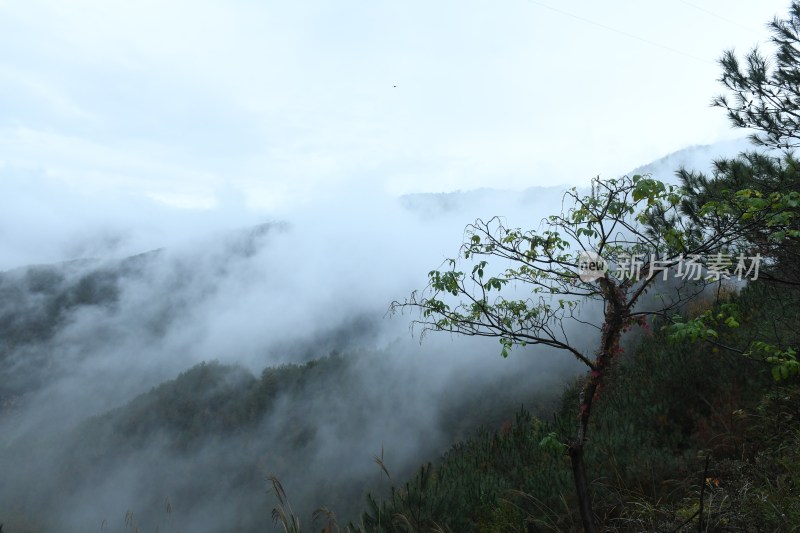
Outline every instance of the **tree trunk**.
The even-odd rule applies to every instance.
[[[579,424],[576,437],[569,443],[568,452],[570,456],[581,518],[585,533],[597,533],[592,509],[591,494],[585,468],[584,452],[592,404],[601,387],[606,373],[619,350],[619,342],[624,324],[623,315],[626,305],[624,294],[619,287],[605,278],[601,278],[600,282],[604,290],[606,301],[605,320],[602,328],[601,343],[589,377],[582,390],[580,400]]]
[[[588,481],[586,475],[583,453],[583,443],[579,442],[573,442],[568,451],[570,456],[578,500],[579,509],[583,526],[584,533],[596,533],[597,531],[594,520]]]

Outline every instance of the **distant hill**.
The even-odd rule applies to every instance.
[[[730,141],[724,141],[708,145],[695,145],[676,151],[656,160],[633,169],[629,174],[651,174],[657,179],[668,182],[675,183],[675,172],[681,168],[700,171],[707,173],[711,171],[714,159],[733,158],[740,153],[754,148],[747,138],[742,138]]]
[[[544,208],[549,212],[560,208],[564,192],[570,186],[564,185],[530,187],[520,191],[488,188],[442,193],[428,193],[408,194],[399,198],[404,207],[425,217],[429,218],[467,212],[484,212],[503,213],[509,210],[516,211],[527,209],[533,211]],[[627,174],[650,174],[657,179],[668,182],[676,183],[675,172],[682,167],[705,172],[709,172],[715,159],[733,157],[742,152],[753,148],[748,139],[743,138],[730,141],[724,141],[708,145],[695,145],[676,151],[656,160],[634,168]]]
[[[423,349],[405,334],[410,317],[401,317],[385,337],[386,283],[410,268],[403,259],[421,254],[417,247],[403,248],[387,262],[382,249],[359,233],[307,240],[287,224],[269,223],[215,236],[183,248],[155,250],[124,258],[89,258],[48,265],[33,265],[0,272],[0,468],[0,520],[10,508],[21,516],[40,517],[51,530],[86,530],[134,509],[143,528],[166,523],[161,510],[167,497],[186,531],[262,530],[269,521],[264,475],[278,473],[301,513],[326,504],[346,518],[361,510],[365,491],[387,489],[374,458],[385,450],[387,466],[396,482],[484,424],[492,430],[506,426],[522,403],[536,414],[549,414],[565,383],[573,379],[577,367],[571,359],[523,348],[507,360],[500,360],[497,342],[427,339]],[[403,196],[398,200],[408,216],[402,221],[367,221],[388,226],[417,223],[419,247],[430,246],[425,237],[440,222],[459,231],[474,218],[503,215],[513,224],[533,226],[544,216],[560,211],[565,187],[552,186],[513,191],[489,189]],[[667,180],[679,166],[706,169],[714,157],[736,154],[744,146],[737,142],[682,150],[634,170]],[[351,257],[353,242],[366,242],[364,257]],[[336,286],[350,271],[355,273],[346,287]],[[436,250],[431,266],[449,250]],[[589,341],[594,330],[578,333]]]

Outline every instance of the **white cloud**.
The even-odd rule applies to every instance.
[[[316,194],[368,186],[393,193],[465,189],[487,186],[522,188],[535,184],[585,183],[591,176],[615,174],[685,146],[737,137],[720,110],[708,107],[711,97],[720,91],[716,59],[729,46],[743,51],[768,35],[762,24],[785,9],[784,2],[706,2],[699,8],[688,2],[660,6],[622,2],[445,2],[370,3],[317,1],[285,4],[249,2],[143,2],[34,0],[0,4],[0,77],[5,80],[0,125],[0,160],[17,167],[33,167],[87,188],[115,188],[183,206],[211,207],[222,189],[236,188],[252,208],[289,210]]]

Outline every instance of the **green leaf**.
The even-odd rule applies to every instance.
[[[539,443],[539,447],[549,452],[554,453],[564,453],[567,446],[558,439],[558,435],[554,432],[550,432],[541,439]]]

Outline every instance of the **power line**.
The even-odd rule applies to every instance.
[[[744,29],[757,35],[763,34],[751,28],[738,23],[738,22],[732,20],[717,14],[705,8],[685,0],[679,0],[684,4],[694,8],[716,18],[738,27]]]
[[[534,0],[527,0],[528,2],[576,19],[581,21],[604,29],[635,40],[684,56],[703,63],[716,65],[716,63],[668,46],[638,36],[618,29],[554,7]]]

